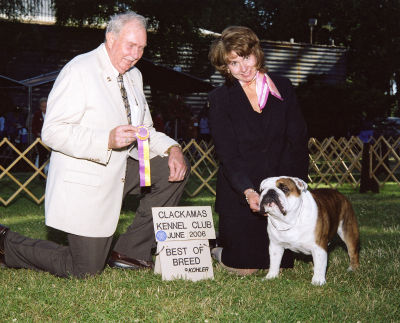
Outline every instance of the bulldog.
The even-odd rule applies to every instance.
[[[295,252],[300,252],[308,255],[312,255],[314,266],[312,285],[322,285],[326,283],[327,254],[328,244],[337,232],[346,245],[350,261],[350,266],[347,270],[356,270],[359,266],[359,232],[356,218],[351,203],[344,195],[333,189],[316,189],[311,191],[307,190],[307,184],[298,177],[273,177],[263,180],[260,186],[260,212],[268,216],[268,224],[270,267],[266,279],[276,278],[279,274],[280,263],[285,249],[289,249]]]

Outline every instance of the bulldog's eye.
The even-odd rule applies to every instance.
[[[278,188],[285,194],[289,193],[290,190],[289,189],[287,186],[281,183],[281,184],[278,185]]]

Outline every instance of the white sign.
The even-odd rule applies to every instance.
[[[152,208],[153,220],[155,236],[157,242],[161,242],[181,240],[215,239],[215,232],[212,215],[211,206],[191,206],[189,207],[156,207]]]
[[[213,270],[208,240],[189,240],[187,241],[172,241],[158,242],[157,251],[158,255],[156,259],[155,273],[161,274],[163,280],[184,279],[195,281],[206,279],[213,279]]]
[[[211,206],[193,206],[191,207],[156,207],[152,208],[155,237],[157,242],[157,254],[154,272],[162,275],[162,280],[185,279],[195,281],[203,279],[213,279],[213,272],[212,263],[208,239],[215,239],[215,232],[212,215]]]

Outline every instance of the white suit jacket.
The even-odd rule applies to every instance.
[[[52,149],[45,195],[45,216],[47,225],[66,232],[87,237],[110,237],[115,231],[120,213],[128,153],[128,149],[108,150],[109,133],[114,128],[128,123],[125,109],[116,77],[103,43],[97,49],[74,58],[62,69],[49,95],[47,111],[42,130],[42,141]],[[150,158],[158,155],[163,156],[165,151],[176,142],[164,134],[155,131],[149,109],[143,91],[142,76],[138,69],[134,67],[125,74],[125,86],[130,87],[139,102],[139,122],[150,129]],[[135,147],[131,153],[134,158],[138,155]]]

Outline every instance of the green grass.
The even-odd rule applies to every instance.
[[[279,278],[272,281],[262,281],[265,271],[249,277],[239,277],[222,270],[219,265],[214,264],[215,279],[195,283],[181,280],[165,282],[151,272],[114,270],[107,267],[101,275],[84,280],[58,278],[46,273],[27,270],[0,269],[0,322],[187,322],[400,322],[400,190],[398,186],[389,184],[378,194],[360,194],[349,188],[340,189],[351,199],[358,216],[361,235],[360,271],[347,273],[348,259],[342,244],[337,243],[331,248],[326,286],[321,287],[311,286],[312,262],[307,258],[300,257],[296,260],[294,269],[284,271]],[[43,206],[38,206],[26,198],[21,198],[7,207],[0,207],[0,222],[23,234],[37,238],[45,238],[51,233],[44,227]],[[214,199],[211,195],[203,194],[195,198],[183,198],[182,205],[213,205]],[[125,204],[117,234],[123,231],[129,224],[133,213],[127,210],[136,203],[129,199]]]

